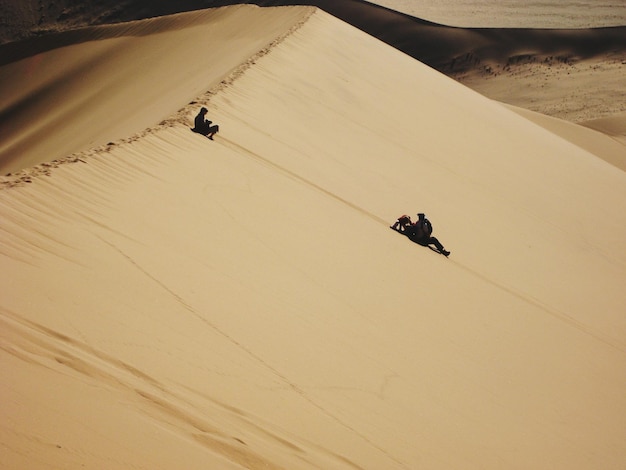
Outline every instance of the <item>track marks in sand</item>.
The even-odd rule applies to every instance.
[[[3,324],[2,332],[20,340],[0,345],[7,352],[31,363],[36,363],[51,368],[54,362],[61,364],[83,375],[111,385],[127,384],[138,381],[151,387],[159,389],[164,389],[162,385],[156,380],[132,366],[126,363],[73,338],[40,324],[21,317],[17,314],[2,308],[0,315],[0,320]]]
[[[238,464],[245,468],[255,468],[282,469],[283,467],[275,464],[250,448],[244,439],[227,434],[210,425],[196,410],[187,410],[181,405],[175,404],[172,400],[164,399],[154,394],[136,389],[137,394],[150,404],[151,410],[150,416],[154,418],[154,410],[159,413],[159,421],[181,431],[200,445],[215,453],[225,456],[229,460]]]
[[[223,137],[218,137],[217,141],[234,150],[238,153],[242,153],[251,157],[261,163],[277,170],[281,173],[314,189],[326,195],[359,212],[378,223],[388,226],[388,222],[373,213],[347,200],[290,170],[277,164],[266,158],[250,150],[243,146]]]
[[[103,241],[149,278],[175,298],[179,303],[197,319],[240,350],[246,355],[281,381],[292,392],[296,394],[310,405],[318,410],[341,427],[348,430],[352,435],[357,436],[368,445],[398,464],[400,468],[408,468],[399,460],[373,441],[369,439],[347,423],[329,411],[322,405],[317,402],[306,393],[305,389],[290,379],[252,350],[239,341],[222,330],[207,318],[199,313],[184,299],[156,277],[150,273],[131,257],[118,247],[104,239]],[[340,456],[335,456],[344,465],[349,464],[350,468],[358,469],[360,467]],[[205,443],[209,441],[203,438]]]
[[[82,265],[82,261],[73,253],[73,246],[51,227],[55,224],[54,217],[50,212],[46,212],[47,205],[33,194],[16,194],[11,200],[5,201],[0,196],[0,218],[3,222],[0,226],[0,255],[34,266],[37,266],[41,258],[51,255],[55,258],[77,265]]]
[[[298,22],[282,34],[278,36],[268,44],[232,70],[216,85],[181,109],[173,116],[164,120],[159,124],[159,128],[164,127],[171,127],[178,124],[188,125],[189,115],[196,112],[198,106],[207,105],[214,96],[229,87],[260,59],[264,56],[268,54],[278,45],[301,28],[318,9],[314,7],[303,7],[304,15]]]
[[[604,333],[585,324],[558,310],[543,303],[529,295],[498,282],[468,266],[454,260],[447,260],[473,276],[481,279],[497,288],[506,292],[564,322],[570,326],[622,352],[626,352],[626,346]],[[358,211],[377,222],[388,226],[387,222],[378,216],[316,184],[292,171],[277,164],[268,159],[263,157],[239,144],[223,137],[217,137],[217,141],[239,153],[245,154],[265,165],[275,169],[295,180],[305,184],[322,193]]]
[[[481,279],[499,289],[504,291],[560,320],[583,333],[589,335],[615,349],[626,353],[626,346],[603,332],[593,328],[573,318],[565,313],[559,311],[522,292],[498,282],[483,274],[455,260],[449,260],[456,266],[473,276]],[[238,152],[247,155],[265,165],[275,169],[293,179],[305,184],[322,193],[360,212],[373,220],[386,226],[388,225],[385,220],[355,204],[329,191],[292,171],[277,164],[268,159],[263,157],[239,144],[218,135],[216,141]]]
[[[24,318],[3,308],[0,312],[0,350],[25,362],[85,381],[98,387],[118,391],[140,402],[136,408],[149,419],[204,447],[209,451],[246,468],[260,468],[275,469],[284,468],[273,463],[254,450],[254,444],[273,436],[272,432],[249,423],[241,412],[236,412],[207,397],[200,403],[185,397],[137,368],[87,344],[43,325]],[[243,434],[220,431],[217,426],[210,424],[216,416],[234,423],[234,428],[241,430]],[[275,436],[273,440],[286,447],[286,451],[301,453],[301,459],[306,460],[306,451],[282,438]]]
[[[159,130],[181,124],[188,126],[190,114],[193,114],[198,106],[208,104],[214,95],[219,93],[231,85],[261,58],[271,52],[275,46],[281,43],[305,24],[312,15],[316,12],[317,8],[309,6],[297,6],[298,11],[294,16],[292,26],[285,25],[285,30],[276,32],[276,36],[256,52],[243,61],[237,66],[228,70],[224,70],[224,75],[216,84],[208,83],[208,90],[185,105],[180,103],[183,107],[172,115],[163,118],[159,124],[100,146],[73,153],[64,157],[23,169],[0,177],[0,190],[23,186],[32,183],[39,177],[53,175],[54,169],[60,166],[79,162],[88,163],[91,157],[107,154],[115,147],[123,147]]]
[[[626,346],[605,333],[593,328],[554,308],[542,302],[528,294],[520,291],[503,283],[498,282],[484,274],[455,260],[448,260],[455,266],[499,289],[540,310],[576,329],[584,334],[588,335],[605,344],[621,352],[626,352]]]

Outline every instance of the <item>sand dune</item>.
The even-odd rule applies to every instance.
[[[287,0],[259,0],[253,3],[266,6],[306,4],[318,7],[463,83],[488,97],[513,105],[574,122],[580,122],[607,117],[624,111],[626,104],[623,80],[626,57],[626,26],[602,28],[561,30],[518,28],[459,28],[436,24],[361,0],[310,0],[306,2]],[[84,2],[79,6],[67,0],[60,0],[44,8],[31,0],[26,0],[18,7],[12,1],[0,0],[0,4],[6,12],[4,36],[0,35],[0,41],[8,41],[40,34],[44,31],[66,30],[71,27],[132,20],[228,4],[248,3],[236,0],[189,0],[173,2],[155,2],[143,0],[112,0]],[[23,58],[24,48],[49,50],[49,38],[42,41],[35,38],[24,43],[10,43],[0,49],[0,60]],[[55,38],[69,44],[82,39],[83,34],[70,31]]]
[[[605,28],[560,30],[519,28],[457,28],[434,23],[360,0],[335,1],[331,0],[310,0],[309,4],[316,6],[380,39],[396,48],[441,71],[472,68],[478,63],[508,63],[524,56],[564,56],[574,58],[588,58],[626,48],[626,26]],[[266,5],[284,5],[298,3],[293,1],[267,0],[260,3]]]
[[[142,64],[151,80],[123,70],[143,42],[125,37],[117,54],[107,54],[111,38],[70,48],[107,64],[105,84],[125,97],[126,109],[144,109],[143,92],[152,93],[150,119],[164,124],[136,133],[146,116],[123,118],[116,143],[81,151],[69,164],[45,165],[5,178],[0,197],[0,308],[1,382],[0,460],[5,468],[234,468],[620,469],[626,458],[624,447],[626,402],[626,295],[626,172],[603,160],[600,148],[565,138],[540,119],[530,119],[467,88],[323,11],[306,8],[230,8],[178,17],[189,25],[161,33],[158,26],[142,39],[159,48],[173,37],[195,43],[209,37],[223,45],[225,57],[216,54],[203,83],[201,66],[182,57],[182,44],[159,56],[180,69]],[[426,211],[451,255],[448,260],[387,228],[398,214]],[[202,104],[223,129],[213,142],[189,131],[189,123]],[[111,95],[85,86],[68,91],[64,99],[111,111]],[[86,75],[76,66],[39,84],[45,91],[58,82],[96,84],[100,74]],[[109,122],[90,138],[107,140],[117,123]],[[39,95],[23,89],[36,110]],[[168,83],[168,93],[151,91],[163,83]]]
[[[626,171],[626,116],[617,116],[610,118],[595,120],[579,125],[531,111],[526,109],[509,106],[509,108],[555,134],[567,140],[599,157],[621,169]]]
[[[154,126],[211,86],[215,85],[256,52],[266,47],[282,33],[302,19],[302,10],[288,9],[292,16],[272,14],[271,10],[254,10],[255,22],[248,20],[251,10],[243,7],[233,7],[228,15],[219,10],[208,10],[202,13],[190,13],[121,25],[81,30],[56,38],[55,46],[82,33],[81,41],[75,45],[56,48],[44,54],[29,55],[29,48],[21,52],[27,57],[0,68],[0,107],[3,124],[0,130],[0,172],[4,173],[63,157],[68,154],[106,144]],[[252,24],[244,30],[238,26],[243,20]]]
[[[359,28],[428,65],[446,74],[488,97],[513,105],[574,122],[578,122],[607,117],[626,110],[626,93],[624,85],[626,58],[626,26],[603,28],[562,30],[519,28],[457,28],[433,23],[359,0],[313,0],[308,2]],[[279,5],[298,3],[293,1],[269,0],[261,3],[268,5]]]
[[[558,30],[518,28],[458,28],[438,24],[398,12],[391,9],[361,0],[310,0],[306,2],[287,0],[260,0],[253,2],[233,0],[201,0],[166,3],[147,2],[143,0],[110,1],[98,2],[85,9],[72,8],[72,4],[62,0],[50,7],[51,11],[37,19],[29,11],[37,8],[22,10],[7,6],[5,9],[12,13],[9,24],[27,24],[43,23],[48,24],[50,29],[67,29],[67,25],[86,24],[116,21],[126,21],[228,4],[252,3],[264,6],[309,5],[319,8],[439,70],[472,67],[477,61],[487,63],[493,62],[506,63],[524,56],[561,56],[574,58],[587,58],[626,49],[626,26],[588,29]]]
[[[593,129],[610,136],[621,142],[626,144],[626,113],[621,114],[605,118],[588,121],[580,124],[586,127]]]

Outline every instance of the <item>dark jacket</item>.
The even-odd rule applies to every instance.
[[[194,127],[193,131],[196,132],[203,134],[208,134],[211,121],[206,120],[204,119],[204,115],[201,111],[195,118],[194,123],[195,127]]]

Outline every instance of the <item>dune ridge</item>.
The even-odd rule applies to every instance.
[[[355,26],[488,97],[516,106],[574,122],[582,122],[622,113],[626,107],[626,96],[623,83],[626,61],[626,26],[584,29],[480,28],[459,28],[433,23],[360,0],[333,1],[317,0],[310,3]],[[270,0],[260,3],[266,5],[293,4],[298,2]]]
[[[319,8],[383,41],[442,72],[457,72],[474,68],[479,64],[485,68],[497,64],[504,67],[523,59],[534,58],[540,60],[551,57],[573,60],[590,58],[618,51],[623,52],[626,47],[626,26],[583,29],[482,28],[459,28],[434,23],[361,0],[344,0],[340,1],[314,0],[303,2],[288,0],[262,0],[254,2],[226,1],[200,1],[167,5],[130,2],[122,8],[117,1],[115,5],[99,5],[99,10],[104,12],[107,8],[119,10],[118,21],[127,21],[213,7],[250,3],[267,7],[305,4]],[[4,49],[3,58],[13,60],[23,53],[23,44],[9,43]],[[85,34],[69,31],[55,36],[60,41],[72,43]],[[97,24],[111,22],[114,16],[110,15],[101,19],[84,19],[81,21]],[[101,33],[116,34],[125,28],[117,25],[109,25]],[[26,44],[33,48],[51,47],[44,42],[35,39]],[[62,29],[63,18],[56,21]]]
[[[1,461],[11,468],[385,468],[484,469],[552,467],[561,469],[620,468],[625,459],[624,438],[626,339],[624,280],[626,276],[626,173],[573,142],[450,79],[321,10],[228,8],[210,22],[226,42],[236,32],[257,27],[254,51],[214,65],[213,78],[204,77],[208,94],[174,100],[154,115],[164,123],[90,152],[83,157],[0,191],[1,370],[0,394],[9,406],[0,408]],[[387,227],[403,212],[425,211],[434,223],[436,236],[453,252],[449,259],[417,245]],[[222,129],[213,142],[189,131],[191,119],[202,104]],[[204,37],[208,31],[189,27],[189,36]],[[134,88],[135,83],[125,76],[118,85]],[[167,80],[166,69],[152,81]],[[182,112],[168,111],[178,101]]]
[[[63,1],[55,2],[50,12],[38,11],[34,4],[14,11],[14,6],[7,6],[6,31],[8,40],[20,38],[23,32],[32,29],[33,34],[51,30],[65,30],[79,26],[128,21],[211,7],[247,3],[265,6],[308,5],[320,8],[385,42],[491,98],[513,105],[574,122],[583,122],[623,112],[626,104],[622,82],[626,60],[626,26],[567,30],[516,28],[459,28],[437,24],[361,0],[315,0],[304,2],[269,0],[253,2],[197,0],[169,3],[128,0],[123,2],[98,1],[82,9]],[[67,31],[51,40],[49,36],[0,46],[0,60],[13,61],[35,51],[49,50],[54,43],[69,44],[81,39],[83,33]]]
[[[626,26],[582,29],[484,28],[459,28],[438,24],[360,0],[337,1],[317,0],[310,3],[398,49],[488,97],[514,106],[576,123],[582,123],[614,116],[612,130],[619,126],[621,137],[625,135],[620,117],[626,107],[626,91],[623,85],[626,61]],[[612,147],[606,159],[622,168],[621,147],[609,144],[603,148]],[[283,5],[298,3],[290,1],[268,0],[260,3],[264,5]],[[603,133],[604,127],[590,126]]]
[[[109,144],[154,126],[212,85],[216,85],[241,64],[276,41],[284,29],[288,30],[308,14],[305,8],[289,8],[292,15],[288,23],[276,23],[289,15],[273,15],[271,9],[259,10],[255,16],[261,20],[267,16],[268,25],[257,25],[245,31],[237,30],[236,23],[255,10],[235,6],[226,12],[222,9],[183,14],[110,27],[89,28],[72,34],[85,34],[84,40],[73,46],[63,47],[10,64],[0,69],[0,80],[3,90],[0,100],[0,117],[3,123],[0,133],[0,172],[7,173],[31,166],[64,158],[70,154]],[[209,21],[217,25],[204,36],[202,32]],[[206,54],[196,53],[205,43]]]

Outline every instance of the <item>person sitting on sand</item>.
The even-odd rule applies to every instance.
[[[418,214],[418,220],[413,224],[409,223],[411,222],[410,217],[403,214],[391,228],[405,234],[411,240],[423,246],[434,245],[439,253],[449,257],[450,252],[446,250],[436,237],[431,236],[432,232],[432,225],[422,212]]]
[[[393,229],[402,233],[404,233],[407,226],[413,225],[410,216],[406,215],[401,215],[397,220],[391,227]]]
[[[211,125],[212,121],[204,119],[208,111],[207,108],[203,107],[195,118],[194,122],[195,126],[192,131],[203,135],[208,137],[209,139],[213,140],[213,135],[219,132],[219,125]]]

